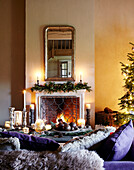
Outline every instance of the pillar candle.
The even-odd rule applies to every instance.
[[[90,104],[86,104],[86,109],[91,109],[91,105]]]
[[[82,81],[82,73],[80,73],[80,81]]]
[[[83,119],[78,119],[78,126],[84,127],[85,125],[85,120]]]
[[[26,90],[24,90],[24,109],[22,110],[26,111]]]

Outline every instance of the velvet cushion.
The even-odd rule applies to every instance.
[[[41,137],[37,137],[33,136],[20,133],[16,132],[9,131],[7,132],[0,132],[0,133],[2,136],[3,137],[17,137],[19,139],[20,143],[20,148],[23,149],[38,151],[43,151],[48,150],[52,151],[57,150],[60,145],[55,141],[53,140]]]
[[[130,148],[133,141],[134,136],[134,132],[132,120],[131,119],[128,123],[123,125],[116,130],[116,132],[110,135],[104,144],[101,148],[99,152],[99,155],[106,161],[111,161],[109,160],[116,161],[123,159],[127,154]]]
[[[134,138],[130,149],[130,155],[131,161],[134,161]]]

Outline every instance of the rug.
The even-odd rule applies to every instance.
[[[84,150],[80,150],[76,152],[60,152],[54,153],[45,151],[41,152],[31,151],[25,150],[21,150],[19,151],[0,151],[0,169],[3,170],[41,170],[39,169],[44,170],[103,170],[103,163],[104,163],[103,159],[101,159],[97,153],[93,151]]]

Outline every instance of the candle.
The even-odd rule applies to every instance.
[[[35,130],[36,132],[40,132],[44,130],[45,125],[43,120],[41,119],[37,119],[35,123]]]
[[[46,130],[50,130],[51,129],[51,125],[47,124],[49,125],[45,125]]]
[[[82,82],[82,73],[80,73],[80,82]]]
[[[91,105],[90,104],[86,104],[86,109],[91,109]]]
[[[39,79],[41,76],[41,74],[39,73],[37,73],[37,85],[39,85]]]
[[[33,110],[34,110],[34,104],[30,104],[30,109]]]
[[[28,127],[24,127],[23,130],[24,133],[29,133],[29,128]]]
[[[24,92],[24,109],[22,110],[26,111],[26,90],[22,91]]]
[[[78,119],[78,126],[83,127],[85,126],[85,120],[83,119]]]
[[[10,128],[10,121],[5,121],[5,128]]]

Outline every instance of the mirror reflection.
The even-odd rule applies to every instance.
[[[50,26],[45,28],[45,80],[48,81],[70,81],[68,80],[74,81],[74,28],[70,26]]]

